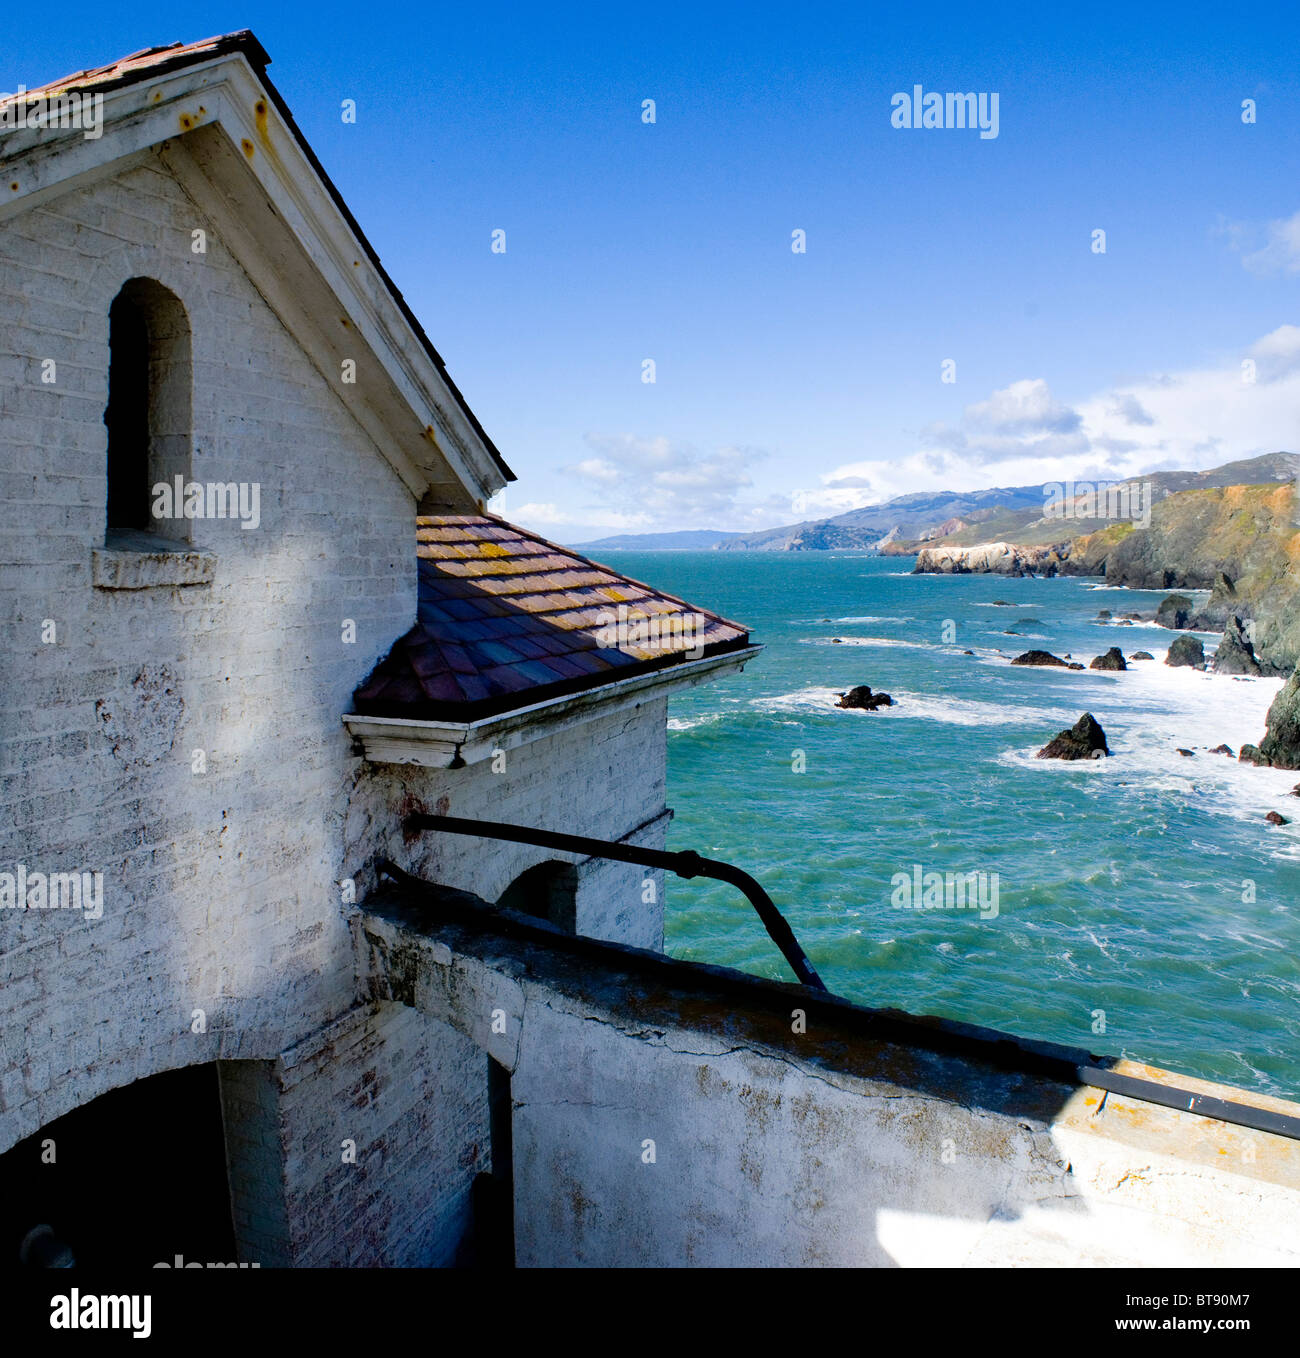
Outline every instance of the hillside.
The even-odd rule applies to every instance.
[[[1289,667],[1300,661],[1300,516],[1296,481],[1284,484],[1244,485],[1188,490],[1171,495],[1156,505],[1149,528],[1123,532],[1113,528],[1073,543],[1064,570],[1070,573],[1103,573],[1109,584],[1149,589],[1212,588],[1211,598],[1194,621],[1208,627],[1221,627],[1232,614],[1255,622],[1259,659],[1274,666]]]
[[[948,533],[930,533],[911,540],[899,538],[884,549],[894,555],[909,554],[925,546],[972,546],[992,542],[1003,542],[1023,546],[1048,546],[1101,532],[1128,531],[1130,525],[1105,517],[1087,517],[1088,505],[1078,496],[1066,503],[1064,514],[1043,515],[1044,500],[1040,499],[1032,510],[1004,508],[988,522],[970,522],[959,530]],[[1300,455],[1282,452],[1229,463],[1201,472],[1170,471],[1156,472],[1116,483],[1116,491],[1140,492],[1142,506],[1153,509],[1168,497],[1195,490],[1291,481],[1300,475]]]
[[[564,544],[586,554],[595,551],[651,551],[706,550],[718,547],[741,534],[714,530],[680,530],[682,531],[631,535],[618,535],[579,544]]]
[[[912,540],[952,523],[951,531],[962,525],[985,521],[1001,507],[1040,514],[1045,499],[1042,485],[1034,485],[961,493],[944,491],[911,493],[877,505],[852,510],[830,518],[808,521],[734,537],[718,547],[723,551],[794,551],[840,549],[876,549],[885,538]]]
[[[1015,541],[928,544],[918,552],[915,569],[919,573],[960,574],[968,573],[1101,575],[1112,585],[1141,589],[1211,589],[1210,600],[1191,618],[1193,628],[1219,631],[1233,615],[1255,624],[1255,645],[1261,663],[1281,672],[1300,662],[1300,504],[1295,480],[1284,482],[1203,487],[1172,492],[1155,502],[1148,527],[1118,522],[1074,538],[1043,547],[1035,540],[1033,525]]]
[[[1026,546],[1049,546],[1106,529],[1112,519],[1086,516],[1087,505],[1078,496],[1066,504],[1064,513],[1045,516],[1050,485],[999,487],[973,492],[917,492],[823,519],[805,521],[753,533],[720,535],[718,551],[877,550],[890,555],[912,555],[922,546],[969,546],[997,541]],[[1288,481],[1300,474],[1300,456],[1280,451],[1202,471],[1159,471],[1116,483],[1130,492],[1139,490],[1148,508],[1175,493],[1218,487]]]

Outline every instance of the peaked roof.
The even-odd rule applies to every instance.
[[[667,666],[748,646],[748,629],[625,576],[491,515],[420,516],[417,521],[418,589],[417,622],[353,695],[357,714],[432,720],[474,719]]]
[[[97,68],[90,68],[27,90],[23,97],[29,100],[41,96],[84,90],[103,93],[156,78],[236,52],[243,56],[370,262],[422,348],[434,364],[443,383],[506,481],[517,479],[447,371],[444,362],[369,241],[292,116],[286,102],[265,73],[272,59],[251,30],[241,30],[187,44],[178,42],[144,49]]]

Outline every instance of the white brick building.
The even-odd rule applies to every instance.
[[[658,948],[662,940],[662,886],[641,869],[469,838],[403,834],[407,813],[434,810],[650,845],[663,844],[666,693],[751,655],[744,633],[711,616],[699,639],[602,644],[595,614],[623,599],[675,618],[686,608],[483,516],[482,504],[511,477],[270,86],[257,40],[241,35],[144,53],[0,105],[0,615],[4,635],[0,754],[0,1251],[102,1258],[109,1248],[145,1263],[211,1251],[262,1264],[448,1264],[467,1246],[472,1182],[491,1160],[488,1063],[473,1042],[411,1009],[368,1000],[349,927],[382,859],[495,902],[527,868],[558,857],[534,906],[568,929]],[[425,680],[499,666],[483,687],[353,703],[401,636]],[[490,617],[468,640],[416,611],[460,580]],[[90,873],[82,906],[50,907],[36,882],[60,873]],[[101,135],[19,116],[56,97],[66,117],[81,100]],[[138,1152],[143,1127],[196,1148],[173,1159]],[[155,489],[180,480],[179,505],[199,486],[203,512],[184,518]],[[117,1153],[121,1182],[90,1173],[90,1146]],[[417,657],[442,642],[451,658],[435,673]],[[142,1225],[123,1243],[120,1208]]]

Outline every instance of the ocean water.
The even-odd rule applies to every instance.
[[[743,672],[672,700],[669,725],[669,846],[733,862],[757,876],[783,911],[830,990],[863,1003],[966,1020],[1032,1038],[1060,1041],[1274,1094],[1300,1096],[1300,799],[1290,794],[1299,774],[1242,766],[1208,748],[1259,741],[1279,680],[1238,680],[1163,665],[1172,633],[1153,625],[1097,626],[1097,611],[1151,610],[1163,594],[1105,589],[1095,581],[911,576],[911,561],[836,554],[696,553],[616,554],[617,569],[748,625],[767,649]],[[667,948],[674,955],[790,980],[786,965],[741,894],[719,883],[668,879]],[[914,909],[898,903],[894,875],[915,869],[997,875],[997,910]],[[1088,710],[1103,724],[1114,757],[1080,764],[1035,760],[1036,749]],[[1010,667],[1012,656],[1035,647],[1086,662],[1114,645],[1155,655],[1119,674]],[[892,693],[897,706],[872,713],[837,709],[836,695],[859,683]],[[1275,828],[1263,818],[1272,809],[1297,823]]]

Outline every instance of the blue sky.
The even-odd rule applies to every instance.
[[[1295,5],[1078,6],[927,5],[922,13],[875,5],[428,6],[133,4],[124,13],[107,6],[9,7],[0,91],[30,85],[155,44],[251,26],[273,58],[270,75],[518,478],[496,507],[558,539],[682,527],[755,528],[838,511],[907,491],[1121,475],[1300,447],[1300,69]],[[919,83],[928,91],[997,92],[1000,133],[892,127],[890,97]],[[344,98],[358,101],[356,125],[341,120]],[[1242,123],[1242,99],[1256,100],[1256,123]],[[806,254],[791,252],[793,230],[806,231]],[[491,252],[493,230],[506,231],[506,253]],[[642,100],[655,100],[655,123],[642,122]]]

